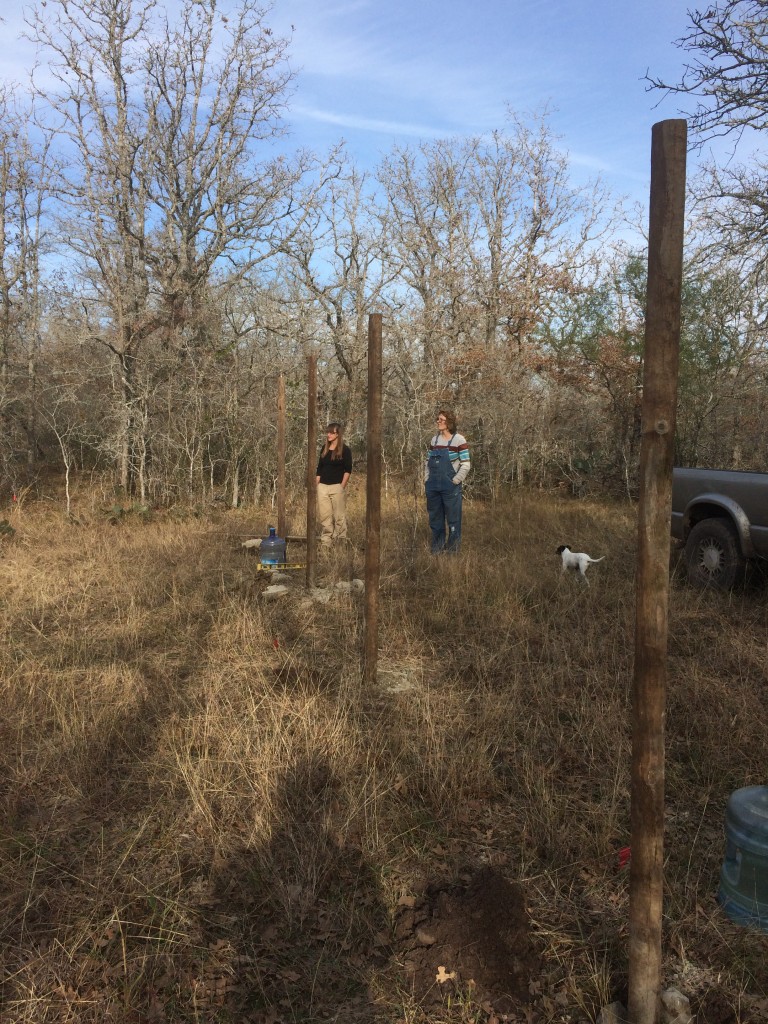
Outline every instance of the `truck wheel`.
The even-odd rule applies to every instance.
[[[689,583],[699,587],[709,587],[726,590],[745,580],[746,560],[741,552],[737,535],[734,529],[728,521],[718,518],[710,518],[697,523],[690,532],[685,547],[685,556]]]

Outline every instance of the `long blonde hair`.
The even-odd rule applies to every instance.
[[[331,460],[342,460],[344,447],[343,430],[343,425],[337,422],[332,422],[327,425],[325,442],[322,450],[321,457],[323,457],[331,451]],[[330,445],[326,434],[330,431],[336,431],[336,448],[331,450]]]

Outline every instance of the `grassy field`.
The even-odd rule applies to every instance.
[[[367,688],[362,681],[363,599],[333,585],[363,575],[361,497],[352,501],[352,545],[317,567],[324,595],[306,596],[301,573],[280,602],[262,598],[268,582],[240,541],[265,533],[269,510],[203,514],[112,509],[75,493],[71,523],[55,501],[23,502],[7,514],[16,533],[0,536],[1,800],[0,853],[1,1021],[9,1022],[374,1022],[402,1024],[484,1021],[594,1021],[602,1005],[626,998],[628,875],[622,852],[629,842],[630,696],[633,669],[635,509],[538,493],[516,493],[502,504],[465,503],[464,548],[459,558],[430,558],[423,501],[389,492],[383,510],[379,679]],[[768,586],[725,595],[689,589],[673,558],[667,724],[664,982],[685,992],[701,1024],[768,1020],[768,935],[736,927],[716,903],[726,797],[736,787],[766,782]],[[590,569],[590,588],[561,575],[555,549],[560,542],[608,558]]]

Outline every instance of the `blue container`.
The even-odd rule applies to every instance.
[[[278,567],[277,566],[285,563],[286,559],[286,540],[276,536],[276,528],[270,525],[269,530],[269,536],[262,540],[259,549],[260,559],[261,565]]]
[[[768,932],[768,785],[747,787],[734,791],[729,798],[726,810],[726,854],[721,870],[718,899],[728,917],[737,924]]]

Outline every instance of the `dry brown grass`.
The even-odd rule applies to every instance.
[[[626,994],[627,871],[617,870],[617,850],[628,843],[629,714],[634,620],[634,510],[523,492],[496,506],[466,505],[464,551],[458,559],[429,558],[422,504],[393,493],[385,499],[380,625],[380,684],[361,686],[362,603],[342,594],[330,604],[261,601],[265,581],[238,545],[239,536],[263,532],[268,513],[123,515],[114,524],[81,494],[74,502],[80,519],[68,523],[55,503],[24,504],[9,516],[17,533],[0,537],[2,722],[0,846],[3,1022],[102,1022],[475,1021],[486,1017],[467,1000],[426,1017],[410,997],[389,940],[399,900],[473,865],[490,864],[522,883],[544,966],[532,1020],[593,1020],[600,1006]],[[674,574],[669,658],[666,877],[664,977],[692,995],[701,1020],[759,1020],[768,994],[768,937],[732,926],[715,904],[726,799],[732,788],[765,781],[768,588],[730,595],[693,592]],[[555,546],[570,542],[608,560],[593,568],[589,589],[560,576]],[[359,542],[352,556],[322,565],[319,582],[363,571]],[[364,535],[358,501],[352,539]]]

